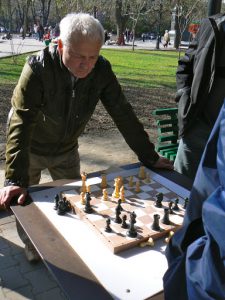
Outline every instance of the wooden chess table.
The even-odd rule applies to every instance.
[[[24,206],[11,206],[13,213],[24,229],[37,250],[46,266],[61,287],[68,299],[93,299],[93,294],[95,299],[103,300],[112,299],[119,299],[118,297],[114,296],[108,291],[103,286],[89,266],[83,261],[82,256],[75,251],[68,242],[51,223],[35,204],[33,201],[28,201],[28,204]],[[161,170],[154,170],[154,172],[167,179],[188,190],[191,189],[192,183],[189,179],[173,171]],[[36,186],[30,188],[30,194],[32,199],[32,192],[58,187],[66,184],[70,184],[72,180],[60,180]],[[159,291],[158,293],[149,296],[148,299],[157,300],[163,299],[163,292]],[[140,164],[132,164],[132,165],[120,167],[122,169],[127,169],[136,167]],[[96,255],[96,264],[98,264],[98,259],[102,259]],[[112,281],[117,274],[111,274]],[[89,176],[99,176],[99,174],[89,174]],[[91,251],[93,245],[89,245]],[[154,272],[154,270],[149,270],[149,272]],[[110,269],[107,270],[110,274]],[[133,299],[129,297],[126,299]]]

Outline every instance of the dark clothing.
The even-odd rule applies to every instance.
[[[176,99],[178,103],[178,109],[179,134],[182,138],[187,131],[191,130],[193,126],[197,125],[198,119],[200,119],[208,124],[210,129],[212,129],[222,104],[222,102],[225,96],[225,33],[224,29],[225,23],[225,16],[220,14],[203,20],[199,31],[195,39],[191,44],[184,57],[180,58],[177,73],[177,95]]]
[[[104,58],[100,56],[93,70],[86,78],[77,80],[73,86],[71,74],[63,64],[56,48],[49,48],[47,47],[37,55],[31,56],[25,65],[18,83],[13,95],[12,100],[13,111],[10,120],[6,150],[6,178],[21,186],[27,186],[29,179],[28,171],[29,169],[29,152],[39,155],[56,156],[70,151],[78,145],[78,138],[84,130],[87,123],[90,119],[99,100],[100,99],[130,147],[137,155],[140,161],[147,166],[150,166],[156,162],[159,157],[142,125],[138,120],[131,106],[127,101],[115,76],[112,71],[110,63]]]
[[[198,169],[191,193],[182,228],[175,233],[170,242],[166,250],[166,254],[168,262],[168,269],[163,279],[165,300],[182,299],[182,300],[225,299],[225,246],[224,239],[225,217],[225,141],[225,101],[207,144]]]

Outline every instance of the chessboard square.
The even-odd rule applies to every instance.
[[[160,193],[166,194],[170,192],[169,190],[164,187],[159,187],[161,188],[157,188],[156,190],[159,194]]]
[[[91,185],[91,193],[97,191],[101,190],[99,189],[101,188],[97,185]]]
[[[110,187],[114,187],[115,182],[114,181],[110,181],[106,184]]]
[[[133,182],[141,181],[139,180],[141,179],[135,176],[133,176]]]
[[[137,217],[137,219],[139,219],[145,215],[146,215],[146,211],[143,209],[139,209],[135,211],[135,213]]]
[[[149,194],[144,192],[140,193],[137,193],[138,198],[140,199],[147,200],[145,199],[150,199]]]
[[[106,188],[109,195],[110,195],[114,192],[114,188]]]
[[[98,212],[103,211],[108,209],[108,204],[107,206],[108,202],[109,201],[105,201],[105,202],[98,203],[97,208],[94,209],[96,210],[97,209]]]
[[[141,190],[145,192],[148,192],[153,190],[153,188],[149,185],[143,185],[142,187],[141,185]]]
[[[125,197],[128,197],[134,194],[134,192],[127,190],[125,190]]]
[[[86,214],[86,218],[87,218],[92,222],[96,222],[100,220],[102,220],[102,216],[98,214],[93,213],[91,214]]]
[[[75,189],[71,190],[67,190],[62,193],[67,197],[70,197],[72,195],[76,195],[77,193]]]
[[[138,220],[136,221],[139,221],[146,225],[147,224],[154,222],[153,221],[153,220],[152,216],[148,215],[146,213],[144,214],[136,219]]]
[[[79,201],[77,201],[75,205],[77,207],[82,210],[83,210],[84,206],[84,204],[83,204]]]

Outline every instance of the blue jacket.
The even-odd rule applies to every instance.
[[[225,137],[225,101],[219,115],[209,139],[200,163],[190,196],[190,201],[185,216],[183,226],[174,236],[171,240],[166,250],[166,254],[168,261],[168,269],[163,278],[165,295],[165,300],[194,300],[225,299]]]

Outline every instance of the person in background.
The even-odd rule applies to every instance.
[[[224,33],[225,17],[222,13],[203,20],[195,39],[190,45],[184,56],[179,61],[176,75],[177,87],[176,101],[178,104],[178,122],[180,141],[177,154],[174,165],[175,170],[185,175],[194,180],[197,169],[205,146],[221,107],[225,94],[225,46]]]
[[[168,30],[165,30],[165,32],[163,38],[163,44],[164,48],[167,48],[170,42],[170,36]]]
[[[138,158],[145,166],[149,167],[173,169],[172,162],[160,156],[155,152],[153,143],[151,143],[148,136],[123,93],[109,62],[99,54],[101,48],[104,43],[104,29],[98,20],[88,14],[78,13],[80,14],[69,14],[60,21],[60,35],[57,46],[47,47],[38,54],[32,55],[26,63],[12,97],[12,108],[9,115],[6,150],[5,187],[0,190],[0,204],[8,206],[12,198],[16,196],[19,204],[23,204],[25,200],[28,186],[38,184],[41,176],[41,171],[47,168],[53,180],[60,179],[80,179],[80,162],[78,150],[78,139],[92,115],[99,100],[100,99],[129,146],[136,154]],[[17,222],[18,232],[25,244],[25,253],[30,261],[38,260],[38,256],[32,244]]]

